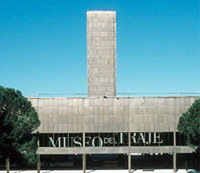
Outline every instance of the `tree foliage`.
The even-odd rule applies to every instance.
[[[179,119],[178,128],[179,132],[185,136],[186,136],[187,142],[186,140],[187,144],[188,145],[196,149],[196,151],[199,147],[200,141],[200,99],[197,99],[188,110],[184,113],[182,115]]]
[[[22,92],[9,88],[5,88],[0,85],[0,154],[4,157],[16,155],[20,155],[25,159],[28,164],[33,164],[37,161],[37,157],[36,153],[37,149],[37,141],[36,136],[34,136],[32,132],[39,127],[40,123],[37,112],[32,106],[30,102],[20,93]]]

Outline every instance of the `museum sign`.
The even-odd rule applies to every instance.
[[[106,147],[123,146],[127,146],[129,145],[128,138],[128,132],[120,132],[118,133],[85,133],[85,147]],[[130,145],[133,146],[171,146],[174,144],[173,141],[173,133],[171,132],[131,132],[130,135]],[[40,134],[40,147],[83,147],[83,134],[81,133],[51,133],[47,134]],[[177,143],[177,145],[185,145],[185,140],[178,132],[177,134],[178,138]]]

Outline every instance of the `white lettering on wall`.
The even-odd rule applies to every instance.
[[[114,133],[111,137],[99,136],[95,136],[92,134],[91,133],[91,137],[89,133],[85,138],[85,145],[88,147],[93,147],[114,146],[121,146],[122,144],[125,146],[129,145],[128,144],[128,138],[127,133]],[[141,132],[133,132],[135,133],[131,133],[131,145],[140,145],[145,144],[143,145],[159,144],[163,144],[163,140],[158,132],[150,133],[152,132],[147,133]],[[73,135],[73,137],[68,134],[64,137],[56,137],[58,138],[49,137],[50,146],[53,147],[83,147],[82,140],[83,142],[82,137]]]
[[[75,136],[73,140],[74,144],[75,144],[79,146],[80,148],[82,146],[81,141],[81,137],[76,136],[76,138]]]
[[[102,147],[103,143],[102,139],[99,137],[94,137],[92,141],[92,146],[95,147]],[[95,140],[98,140],[98,146],[95,146]]]
[[[123,141],[123,133],[120,133],[120,144],[121,144],[125,143]]]
[[[139,137],[138,138],[137,143],[145,143],[144,133],[143,135],[143,133],[139,133]]]
[[[133,143],[137,143],[136,140],[136,133],[133,133],[132,140],[133,138]]]
[[[154,132],[154,143],[161,144],[163,143],[163,140],[160,140],[160,136],[159,133]]]
[[[52,137],[49,137],[51,143],[53,147],[56,147],[58,143],[58,147],[61,147],[61,137],[58,137],[58,138],[54,144],[54,141]]]

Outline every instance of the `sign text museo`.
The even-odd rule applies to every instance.
[[[126,132],[121,132],[117,133],[86,133],[85,136],[85,146],[88,147],[103,147],[124,146],[128,146],[128,133]],[[83,134],[81,133],[59,133],[55,134],[40,134],[40,141],[41,147],[82,147],[83,145]],[[169,145],[173,145],[173,133],[169,133],[165,132],[164,133],[154,132],[149,133],[145,132],[132,132],[134,133],[130,133],[131,146],[157,146],[161,145],[164,146]]]

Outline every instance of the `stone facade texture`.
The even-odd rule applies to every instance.
[[[88,70],[88,96],[115,96],[116,90],[116,15],[115,11],[87,11],[87,48]]]

